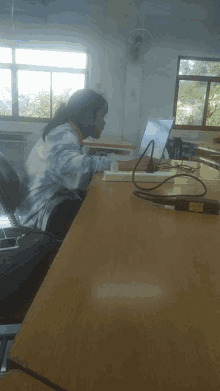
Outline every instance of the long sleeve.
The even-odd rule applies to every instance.
[[[83,154],[77,134],[71,130],[70,126],[65,124],[58,127],[51,131],[46,137],[45,142],[41,139],[36,143],[29,156],[26,164],[27,182],[25,186],[25,193],[18,212],[23,225],[30,227],[36,227],[44,231],[46,228],[48,219],[55,207],[61,202],[67,199],[76,200],[82,200],[93,177],[98,172],[110,169],[111,163],[114,159],[114,155],[109,158],[96,156],[88,157]]]
[[[82,154],[79,145],[75,142],[75,136],[70,132],[61,132],[60,137],[56,137],[56,142],[49,143],[50,149],[48,156],[49,156],[50,171],[54,181],[58,181],[60,185],[72,190],[78,189],[81,190],[86,190],[87,187],[95,174],[104,170],[109,170],[113,159],[105,157],[93,156],[89,157]]]

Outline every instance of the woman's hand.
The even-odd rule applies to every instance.
[[[107,157],[108,155],[106,152],[98,151],[93,155],[96,156],[103,157],[101,156]]]

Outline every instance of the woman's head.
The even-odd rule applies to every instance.
[[[77,91],[72,95],[67,103],[62,102],[57,109],[51,121],[47,124],[43,130],[42,138],[45,140],[46,135],[53,129],[58,126],[70,122],[76,124],[79,130],[82,134],[84,139],[90,136],[95,138],[95,127],[98,126],[98,133],[97,137],[99,137],[103,129],[105,124],[104,117],[108,111],[108,106],[107,102],[103,96],[90,89],[83,89]]]

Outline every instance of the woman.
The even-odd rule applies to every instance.
[[[109,170],[113,160],[103,156],[93,156],[89,157],[84,155],[82,149],[84,139],[88,137],[99,138],[105,126],[105,122],[104,118],[108,111],[108,105],[103,96],[92,90],[86,89],[76,91],[71,97],[67,104],[62,103],[51,120],[44,128],[42,138],[36,143],[29,156],[26,165],[26,186],[27,190],[19,211],[22,225],[30,227],[49,231],[63,239],[83,200],[88,186],[92,179],[93,175],[104,170]]]

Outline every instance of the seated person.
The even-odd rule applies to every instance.
[[[70,98],[67,104],[63,103],[59,106],[54,116],[46,126],[44,127],[42,137],[36,144],[30,153],[26,165],[26,190],[20,207],[18,211],[22,225],[25,226],[51,232],[63,239],[71,224],[86,194],[87,188],[95,174],[105,170],[109,170],[114,159],[113,157],[97,156],[88,156],[84,155],[82,150],[83,140],[88,137],[99,138],[105,126],[105,122],[104,118],[108,110],[108,105],[103,96],[92,90],[87,89],[83,89],[75,92]]]

